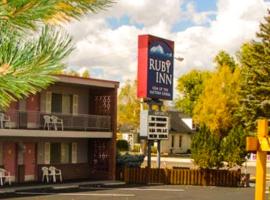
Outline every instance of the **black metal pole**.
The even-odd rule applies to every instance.
[[[147,162],[147,166],[150,170],[151,166],[151,149],[152,141],[148,139],[147,140],[148,148],[147,149],[148,153],[147,157],[148,155]],[[152,111],[152,103],[151,102],[147,102],[149,109],[149,111]]]
[[[157,168],[160,169],[160,157],[161,159],[160,150],[160,146],[161,140],[157,140]]]
[[[148,144],[148,149],[147,147],[148,155],[147,162],[147,166],[150,170],[151,166],[151,141],[149,140],[147,140]]]
[[[161,157],[160,146],[161,140],[157,140],[157,168],[160,169],[160,163]],[[162,101],[161,103],[158,107],[160,112],[161,110],[162,112],[162,107],[163,103]]]

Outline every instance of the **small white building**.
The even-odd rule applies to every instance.
[[[138,131],[134,129],[134,127],[128,124],[125,124],[120,127],[119,128],[119,136],[121,136],[117,139],[122,139],[127,141],[129,145],[129,150],[131,150],[132,151],[134,147],[134,144],[138,143]]]
[[[122,139],[127,141],[129,144],[130,150],[133,150],[134,144],[137,143],[138,139],[138,134],[133,132],[123,132],[125,133],[121,133],[121,135]]]
[[[188,153],[189,150],[190,152],[192,137],[195,132],[195,128],[193,125],[192,118],[179,112],[175,111],[169,111],[170,123],[170,128],[168,140],[162,140],[161,143],[161,153],[165,154],[169,154]]]

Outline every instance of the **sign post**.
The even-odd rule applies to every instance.
[[[160,168],[160,144],[162,139],[168,139],[168,125],[169,121],[167,115],[162,112],[163,103],[161,100],[173,100],[173,78],[174,46],[174,42],[169,40],[164,39],[150,35],[140,35],[138,42],[138,84],[137,97],[144,99],[144,102],[149,106],[149,111],[141,110],[140,123],[140,136],[147,139],[148,147],[148,168],[151,168],[151,146],[153,141],[157,141],[157,167]],[[153,105],[158,106],[158,112],[155,113],[153,109]]]
[[[246,143],[246,147],[247,151],[255,151],[257,152],[256,157],[256,177],[255,196],[255,200],[265,200],[265,196],[266,176],[266,166],[267,154],[270,150],[270,138],[268,135],[268,120],[266,119],[260,119],[259,121],[258,119],[258,124],[257,137],[247,137]]]

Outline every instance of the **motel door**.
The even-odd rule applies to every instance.
[[[36,180],[37,175],[36,174],[36,147],[35,143],[27,142],[29,143],[18,143],[17,146],[17,174],[18,182],[25,182],[32,181]]]
[[[16,178],[19,183],[25,182],[24,181],[24,177],[25,175],[24,170],[25,172],[24,163],[24,144],[21,142],[20,142],[16,144],[17,156],[17,176]]]
[[[105,139],[93,139],[89,141],[89,159],[92,173],[95,174],[96,177],[94,178],[108,178],[109,166],[109,160],[110,158],[109,153],[109,149],[108,147],[109,141]]]

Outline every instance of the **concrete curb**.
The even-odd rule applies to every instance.
[[[22,186],[1,188],[0,190],[0,194],[14,193],[19,192],[29,191],[38,190],[44,190],[48,189],[49,190],[57,190],[72,189],[76,189],[85,186],[104,186],[102,187],[110,186],[110,187],[114,186],[118,186],[125,185],[125,182],[117,181],[86,181],[84,182],[65,183],[55,184],[38,185],[26,186]]]

